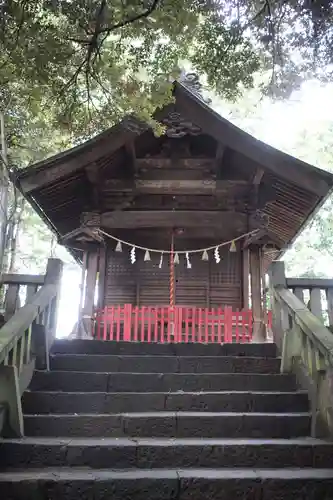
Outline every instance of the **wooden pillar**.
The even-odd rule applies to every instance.
[[[242,250],[242,306],[245,310],[249,309],[249,276],[250,272],[249,265],[249,250],[250,249],[246,248]]]
[[[82,320],[79,326],[80,331],[79,332],[80,337],[88,337],[88,338],[92,336],[92,327],[93,323],[92,320],[94,309],[94,300],[95,294],[97,273],[98,259],[98,250],[94,251],[90,251],[87,256],[87,268],[84,299],[84,303],[82,313]]]
[[[253,313],[253,340],[256,342],[264,342],[266,339],[266,329],[264,320],[264,316],[262,302],[262,298],[261,287],[262,283],[261,270],[262,269],[261,262],[261,248],[258,246],[250,246],[250,262],[251,284],[252,309]]]
[[[106,268],[106,248],[104,245],[100,247],[99,254],[99,258],[98,271],[99,275],[98,288],[98,308],[102,309],[105,305],[105,290]]]

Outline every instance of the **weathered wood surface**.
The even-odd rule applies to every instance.
[[[287,287],[292,289],[295,288],[301,288],[306,289],[319,288],[323,289],[328,288],[333,288],[333,279],[317,278],[286,278],[287,286]]]
[[[5,414],[4,422],[4,428],[2,434],[6,437],[22,437],[24,433],[23,418],[21,403],[21,395],[19,385],[19,379],[16,366],[6,366],[0,363],[0,400],[3,405]],[[0,426],[0,436],[2,429]]]
[[[253,245],[250,249],[250,253],[249,257],[250,261],[251,291],[251,296],[253,316],[253,339],[258,342],[265,341],[266,336],[266,332],[264,318],[264,313],[262,303],[262,295],[261,291],[262,277],[261,273],[262,269],[261,260],[261,248]]]
[[[299,288],[297,297],[287,286],[291,281],[285,278],[284,262],[274,262],[271,267],[270,274],[271,294],[273,306],[273,323],[274,335],[283,336],[283,343],[281,351],[281,371],[294,371],[298,379],[298,384],[309,392],[312,419],[311,424],[311,437],[319,437],[323,433],[333,436],[333,398],[331,378],[333,371],[333,337],[332,333],[315,314],[311,312],[300,297]],[[315,287],[310,290],[316,294],[313,298],[313,309],[317,309],[320,289]],[[281,347],[281,343],[277,342],[277,346]],[[322,422],[325,424],[323,429]]]
[[[49,160],[48,169],[38,170],[32,169],[20,179],[20,185],[23,192],[27,194],[33,191],[56,181],[75,172],[84,166],[94,162],[100,158],[101,154],[106,153],[110,155],[119,148],[123,146],[126,142],[136,136],[136,133],[126,129],[122,123],[92,139],[89,142],[74,148],[66,153],[66,158],[63,162],[63,153]]]
[[[15,313],[20,307],[20,296],[19,298],[20,285],[18,284],[12,284],[14,285],[9,285],[9,286],[6,292],[5,299],[5,312],[4,317],[5,321],[8,321],[10,317],[12,317]]]
[[[275,174],[319,196],[325,195],[329,190],[331,184],[327,175],[327,181],[318,178],[317,171],[309,165],[299,160],[297,161],[292,157],[265,144],[259,141],[255,141],[251,135],[243,131],[236,126],[221,117],[216,113],[210,111],[208,120],[207,118],[207,106],[199,100],[194,100],[191,93],[182,88],[178,87],[175,92],[177,103],[177,109],[207,133],[219,141],[223,136],[223,142],[236,151],[246,156],[253,161],[266,170]]]
[[[330,358],[333,366],[333,335],[317,317],[308,309],[304,303],[300,300],[288,289],[280,289],[278,292],[278,297],[282,302],[286,304],[291,313],[295,315],[295,322],[301,327],[303,332],[310,337],[322,354]]]
[[[145,158],[137,158],[136,161],[138,169],[173,169],[177,170],[181,169],[192,170],[201,170],[206,169],[211,170],[215,170],[216,163],[216,159],[212,158],[195,158],[191,157],[187,158],[170,158],[150,157]]]
[[[50,302],[53,297],[54,297],[56,290],[54,285],[44,285],[36,294],[30,304],[27,304],[17,311],[14,316],[12,316],[0,330],[0,363],[4,360],[19,339]]]
[[[4,274],[0,279],[0,285],[7,285],[7,288],[5,296],[5,310],[4,317],[5,321],[9,320],[21,306],[20,293],[22,286],[26,286],[26,303],[28,303],[30,299],[37,291],[38,287],[44,285],[45,276],[43,275],[8,274]]]
[[[159,228],[163,227],[167,228],[180,227],[196,227],[200,226],[207,227],[207,226],[220,227],[224,225],[231,225],[236,228],[245,228],[247,223],[247,214],[228,211],[195,211],[149,210],[139,210],[135,211],[131,210],[119,211],[106,212],[99,214],[85,212],[82,217],[82,224],[92,226],[94,225],[109,228],[145,228],[154,227]]]
[[[305,302],[306,292],[309,294],[310,298],[306,304],[313,314],[317,316],[320,320],[325,320],[326,312],[328,317],[329,325],[333,325],[333,279],[317,278],[286,278],[286,286],[293,291],[293,292],[301,301]],[[325,298],[327,307],[325,307]]]
[[[28,291],[27,303],[14,314],[0,329],[0,400],[4,409],[5,420],[4,425],[0,429],[0,435],[11,433],[16,436],[23,435],[22,411],[21,406],[21,395],[30,382],[35,365],[39,368],[48,369],[48,358],[50,348],[55,335],[57,307],[62,269],[62,263],[57,259],[49,259],[46,273],[43,279],[44,283],[40,289],[34,293],[33,292],[39,286],[35,283],[28,285]],[[10,286],[18,288],[20,284],[15,284]]]
[[[34,285],[40,285],[40,286],[44,284],[44,279],[45,279],[44,275],[14,274],[3,274],[1,278],[0,277],[0,282],[1,284],[5,284]]]
[[[249,306],[249,282],[250,270],[249,255],[249,251],[247,248],[242,250],[242,288],[243,308],[248,310]]]
[[[186,171],[184,170],[165,171],[153,170],[155,171],[140,172],[140,178],[132,179],[110,179],[101,181],[99,188],[100,192],[105,196],[109,193],[137,194],[164,194],[203,195],[207,194],[224,195],[230,198],[237,196],[248,196],[251,185],[248,181],[242,180],[216,180],[212,174],[207,174],[193,170]]]

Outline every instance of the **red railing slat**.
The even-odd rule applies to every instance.
[[[97,339],[121,341],[120,340],[139,342],[180,342],[207,343],[252,342],[252,329],[253,315],[251,310],[233,311],[230,306],[214,308],[208,308],[180,306],[164,306],[133,307],[130,303],[123,306],[108,306],[103,309],[97,310],[94,317],[94,328]],[[267,311],[267,327],[271,329],[272,321],[272,311]]]

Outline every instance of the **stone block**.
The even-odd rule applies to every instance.
[[[51,370],[75,371],[88,372],[117,372],[119,369],[120,358],[112,355],[92,355],[80,354],[64,355],[59,354],[50,356],[50,366]]]
[[[256,480],[255,476],[251,479],[239,477],[240,478],[234,478],[212,477],[209,473],[209,471],[204,471],[196,477],[187,477],[186,471],[181,471],[179,500],[192,500],[196,499],[215,500],[253,500],[259,499],[260,489],[260,485]]]
[[[87,413],[103,413],[105,405],[105,393],[91,393],[55,392],[28,392],[24,392],[22,404],[24,414],[54,414]]]
[[[71,372],[63,371],[53,371],[47,372],[35,371],[29,389],[32,391],[45,391],[84,392],[107,392],[108,373]]]
[[[160,374],[126,373],[115,373],[109,375],[108,382],[108,392],[165,392],[165,378],[167,375]]]
[[[166,414],[162,412],[154,414],[150,413],[125,414],[123,418],[124,424],[124,435],[131,437],[172,437],[176,436],[176,413],[171,412]]]
[[[75,437],[79,437],[83,436],[90,437],[117,437],[122,436],[122,426],[121,417],[116,415],[58,415],[40,416],[25,416],[24,420],[26,436],[47,436],[62,437],[66,436]]]
[[[251,393],[237,392],[232,393],[224,392],[191,392],[183,393],[169,393],[166,398],[166,405],[165,409],[169,411],[201,411],[218,412],[227,411],[244,412],[249,411],[251,400]]]
[[[120,439],[119,443],[109,444],[103,444],[96,442],[95,444],[87,443],[79,445],[73,442],[68,445],[66,460],[68,466],[75,467],[89,467],[95,469],[116,469],[120,468],[127,469],[132,468],[136,466],[136,444],[124,439]]]
[[[129,471],[127,478],[123,473],[119,478],[110,480],[99,478],[96,480],[93,500],[174,500],[178,499],[178,480],[176,472],[166,472],[157,471],[154,479],[154,471],[150,471],[149,477],[145,477],[131,476]],[[142,471],[147,473],[149,471]]]
[[[214,438],[223,437],[245,437],[242,433],[242,414],[227,415],[223,415],[223,413],[218,414],[196,413],[195,412],[190,415],[187,414],[177,413],[177,437],[182,438],[189,438],[193,437],[197,438],[202,437],[207,438],[216,437]]]
[[[177,373],[179,370],[179,366],[178,358],[174,356],[147,356],[124,356],[119,358],[119,366],[118,371],[126,372],[149,373]]]
[[[250,394],[250,404],[249,411],[258,412],[282,412],[286,413],[291,412],[307,412],[309,409],[308,397],[306,393],[298,392],[259,392]]]
[[[288,438],[309,436],[310,432],[310,416],[306,414],[253,414],[248,413],[243,416],[242,432],[244,436],[255,438]]]
[[[231,372],[238,373],[253,373],[272,374],[280,372],[280,367],[281,361],[279,358],[249,357],[242,356],[236,357],[229,357],[231,364]]]
[[[144,412],[145,411],[162,411],[166,409],[165,406],[166,393],[134,393],[130,392],[126,393],[122,393],[108,393],[104,395],[103,394],[104,400],[103,412],[108,413]]]
[[[285,478],[281,478],[276,479],[272,478],[263,480],[262,485],[262,500],[293,500],[297,499],[316,500],[333,500],[333,482],[332,478],[322,478],[318,477],[318,479],[311,478],[311,479],[305,477],[301,479],[297,477],[290,477],[292,473],[290,474],[286,474]]]
[[[26,439],[20,442],[4,441],[0,443],[0,468],[9,467],[21,468],[40,467],[55,467],[64,465],[66,462],[66,448],[68,441],[59,439],[56,443],[35,443],[31,441],[29,443]]]

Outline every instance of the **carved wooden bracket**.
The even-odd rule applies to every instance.
[[[91,227],[100,227],[101,225],[101,215],[97,212],[82,212],[80,220],[80,222],[82,226]]]

